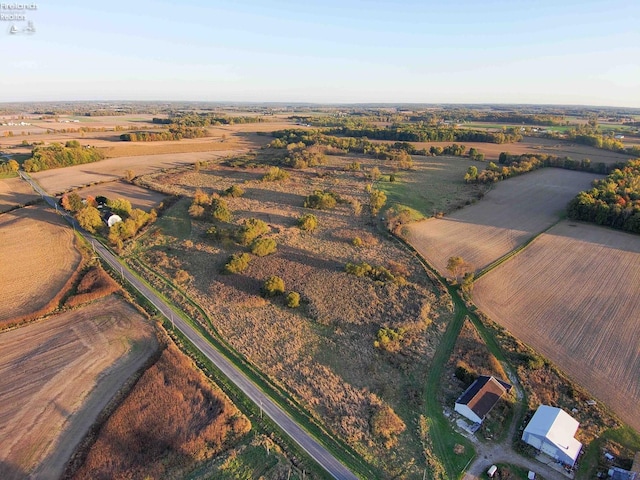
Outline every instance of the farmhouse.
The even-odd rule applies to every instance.
[[[573,467],[583,445],[573,437],[580,424],[562,409],[541,404],[525,429],[522,436],[522,440],[535,448],[566,465]]]
[[[492,376],[488,376],[482,375],[472,383],[458,399],[455,404],[455,411],[476,423],[480,424],[502,396],[513,388],[508,384],[499,380]]]

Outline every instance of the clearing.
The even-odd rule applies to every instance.
[[[511,251],[538,233],[552,225],[562,214],[567,203],[580,191],[588,188],[598,175],[552,168],[545,168],[500,182],[479,202],[443,218],[430,219],[408,225],[405,231],[406,238],[441,274],[446,275],[447,259],[452,256],[460,256],[477,271]]]
[[[118,297],[110,296],[79,309],[66,312],[0,335],[0,436],[4,439],[0,445],[0,477],[7,480],[22,479],[30,475],[42,479],[56,479],[60,477],[67,461],[99,414],[128,378],[140,368],[157,347],[154,328],[130,306]]]
[[[55,306],[66,290],[66,286],[81,262],[81,255],[75,247],[75,238],[73,232],[59,215],[47,208],[33,206],[11,211],[0,216],[0,255],[3,260],[0,264],[0,276],[3,280],[3,301],[0,305],[0,324],[21,319],[27,316],[36,316]]]
[[[25,205],[27,203],[38,199],[40,197],[33,190],[28,183],[18,177],[13,178],[0,179],[0,213],[6,212],[14,208]]]
[[[506,328],[514,335],[547,357],[590,392],[613,409],[616,414],[635,429],[640,431],[640,344],[637,340],[640,329],[640,299],[637,288],[640,283],[640,237],[596,226],[564,221],[539,237],[523,251],[477,281],[473,291],[474,302],[493,320]]]

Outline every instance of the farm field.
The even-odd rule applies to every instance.
[[[13,178],[0,179],[0,214],[19,206],[24,205],[28,202],[35,200],[39,197],[33,190],[28,183],[18,177]]]
[[[117,297],[111,296],[81,308],[63,313],[23,327],[0,334],[0,435],[3,439],[0,445],[0,477],[7,480],[30,478],[55,479],[60,478],[66,462],[102,410],[130,376],[140,368],[157,347],[154,329],[133,308]]]
[[[163,194],[131,184],[124,181],[112,181],[84,188],[78,189],[77,192],[83,199],[89,196],[97,197],[102,195],[110,199],[122,198],[130,201],[133,208],[139,208],[147,211],[157,206],[166,197]]]
[[[263,257],[253,256],[246,270],[235,274],[221,273],[231,254],[248,251],[229,238],[217,240],[206,234],[213,222],[190,219],[186,212],[191,202],[188,198],[171,207],[145,237],[137,239],[144,263],[178,284],[211,315],[212,322],[225,339],[278,384],[287,390],[335,435],[343,439],[377,467],[400,478],[411,478],[423,473],[419,466],[404,467],[411,458],[422,458],[414,425],[420,410],[424,376],[450,313],[449,297],[441,296],[414,258],[391,241],[379,236],[367,210],[368,196],[364,187],[369,181],[363,172],[344,170],[356,157],[328,157],[329,165],[303,170],[290,170],[290,180],[283,182],[264,182],[260,180],[267,168],[242,169],[213,164],[199,170],[150,174],[145,181],[169,186],[184,195],[193,196],[197,187],[208,195],[239,184],[246,194],[238,198],[224,197],[233,216],[232,224],[215,223],[217,229],[235,228],[251,216],[267,223],[270,229],[264,236],[277,242],[277,252]],[[344,272],[347,262],[363,262],[388,267],[409,282],[376,281]],[[289,308],[283,296],[265,299],[260,290],[266,279],[275,274],[284,280],[286,291],[300,293],[300,308]],[[370,429],[371,415],[388,408],[400,417],[403,427],[386,437]],[[305,197],[318,189],[333,191],[341,200],[332,210],[316,210],[303,207]],[[402,337],[387,351],[374,345],[382,328],[403,329]],[[309,212],[318,218],[318,229],[312,233],[298,229],[298,217]],[[163,228],[163,219],[182,215],[181,228]]]
[[[509,252],[559,219],[567,203],[580,191],[589,188],[592,180],[599,177],[593,174],[550,168],[545,168],[500,182],[476,204],[464,208],[442,218],[434,218],[411,224],[406,227],[406,238],[437,270],[446,275],[447,259],[452,256],[460,256],[477,271]]]
[[[204,461],[208,462],[235,446],[251,430],[251,423],[231,402],[222,391],[199,371],[190,360],[171,342],[163,351],[157,362],[146,370],[127,397],[105,423],[90,449],[82,466],[71,478],[76,480],[102,478],[186,478],[192,470]]]
[[[523,251],[477,281],[473,293],[474,302],[494,321],[508,329],[511,333],[543,354],[599,399],[612,408],[617,415],[634,428],[640,431],[640,344],[637,339],[640,328],[640,298],[637,293],[640,282],[640,237],[596,226],[563,221],[537,239]]]
[[[31,315],[35,315],[61,295],[65,286],[81,262],[81,256],[76,247],[73,232],[63,220],[51,210],[41,207],[32,206],[19,209],[0,215],[0,254],[3,260],[0,264],[0,277],[3,281],[3,300],[0,304],[0,324]]]
[[[36,173],[32,175],[49,194],[58,194],[95,183],[117,180],[123,177],[126,170],[132,170],[137,175],[144,175],[158,170],[174,168],[178,166],[193,164],[198,161],[206,161],[238,153],[232,150],[225,150],[212,152],[196,152],[177,154],[146,155],[114,158],[106,159],[98,162],[48,170]]]

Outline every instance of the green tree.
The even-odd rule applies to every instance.
[[[250,218],[245,221],[242,227],[239,231],[237,235],[237,239],[240,244],[244,245],[248,245],[252,243],[255,239],[269,231],[269,227],[264,221],[254,218]]]
[[[247,253],[241,253],[239,254],[235,254],[231,256],[228,262],[225,266],[223,272],[229,274],[238,273],[244,271],[248,266],[251,260],[251,256]]]
[[[268,278],[265,282],[263,287],[263,291],[264,295],[268,297],[272,297],[281,294],[285,293],[285,284],[283,279],[277,276],[273,276]]]
[[[86,230],[92,233],[95,233],[96,229],[102,225],[102,221],[99,210],[94,207],[89,206],[82,209],[76,214],[76,218],[81,227]]]
[[[474,181],[477,179],[478,175],[478,171],[477,167],[472,165],[468,168],[467,173],[466,173],[464,178],[465,182],[469,183]]]
[[[121,198],[113,200],[108,200],[107,205],[112,211],[112,212],[122,217],[127,217],[131,214],[132,208],[131,204],[128,200]]]

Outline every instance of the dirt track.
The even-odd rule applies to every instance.
[[[118,298],[111,296],[80,309],[64,313],[0,335],[0,436],[3,440],[0,444],[0,478],[6,480],[21,479],[29,476],[40,479],[58,479],[66,462],[99,413],[127,379],[139,368],[157,347],[153,327],[128,305]]]

